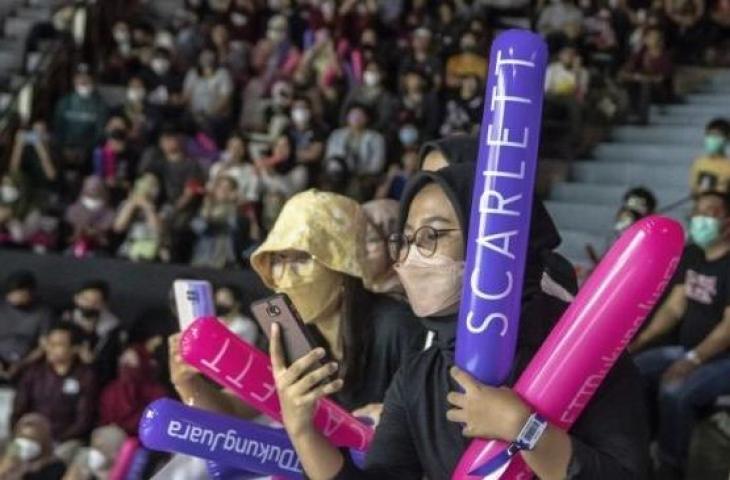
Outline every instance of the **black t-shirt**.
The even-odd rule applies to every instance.
[[[687,304],[679,329],[679,343],[689,349],[694,348],[706,338],[722,319],[725,308],[730,304],[730,252],[719,259],[712,261],[706,260],[703,255],[693,255],[684,266],[684,288]]]
[[[39,470],[34,472],[29,472],[22,476],[23,480],[60,480],[65,475],[66,467],[64,463],[60,461],[54,461],[48,464]]]

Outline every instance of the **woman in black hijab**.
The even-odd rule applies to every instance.
[[[496,389],[471,381],[453,367],[457,315],[475,165],[462,164],[416,175],[408,186],[402,203],[405,239],[394,252],[399,259],[398,270],[413,308],[429,329],[436,332],[435,343],[399,369],[386,395],[384,412],[367,456],[365,470],[356,469],[347,455],[334,448],[312,425],[312,412],[317,399],[341,389],[341,382],[319,383],[337,367],[329,365],[312,373],[302,375],[323,352],[314,351],[287,368],[283,363],[276,327],[273,334],[271,355],[285,426],[309,478],[374,479],[448,479],[473,436],[488,432],[492,438],[513,442],[532,410],[509,389]],[[542,479],[636,479],[644,477],[648,458],[647,445],[648,433],[644,422],[640,380],[628,359],[621,357],[569,434],[549,425],[533,450],[520,453],[533,471]],[[566,307],[565,303],[543,292],[540,286],[543,252],[556,247],[560,240],[554,225],[543,208],[534,208],[523,291],[521,322],[514,367],[507,384],[513,385]],[[460,389],[460,385],[468,384],[465,395],[449,394]]]

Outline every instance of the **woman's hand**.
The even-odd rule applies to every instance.
[[[169,356],[169,364],[171,380],[176,390],[184,403],[190,404],[194,399],[199,382],[202,378],[199,372],[194,368],[183,361],[180,351],[180,332],[172,335],[168,338]]]
[[[496,388],[481,384],[470,375],[454,366],[451,370],[452,378],[462,387],[464,393],[450,392],[447,398],[454,408],[447,412],[448,420],[463,424],[463,435],[467,437],[476,437],[511,442],[516,439],[530,414],[530,409],[513,391],[507,388]]]
[[[309,373],[305,373],[314,365],[326,355],[323,348],[316,348],[287,367],[285,363],[281,342],[279,325],[274,323],[271,330],[270,353],[275,381],[281,408],[284,426],[291,437],[296,437],[313,432],[313,423],[314,409],[318,400],[323,397],[337,392],[343,387],[343,379],[338,379],[331,382],[321,383],[337,370],[337,364],[333,361]]]

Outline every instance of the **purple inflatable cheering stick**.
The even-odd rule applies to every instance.
[[[481,130],[477,168],[470,218],[463,290],[460,307],[456,349],[456,364],[484,383],[496,386],[502,384],[511,370],[518,329],[523,279],[526,260],[541,121],[547,49],[540,35],[522,30],[509,30],[499,35],[492,45]]]

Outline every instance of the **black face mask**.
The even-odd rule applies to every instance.
[[[89,307],[76,307],[77,310],[83,318],[90,319],[98,319],[101,313],[100,309],[93,308]]]
[[[216,312],[217,316],[221,317],[225,317],[233,311],[233,307],[226,305],[216,305]]]
[[[34,306],[32,302],[28,302],[30,303],[22,304],[11,304],[12,307],[17,310],[21,312],[27,312],[33,309]]]

